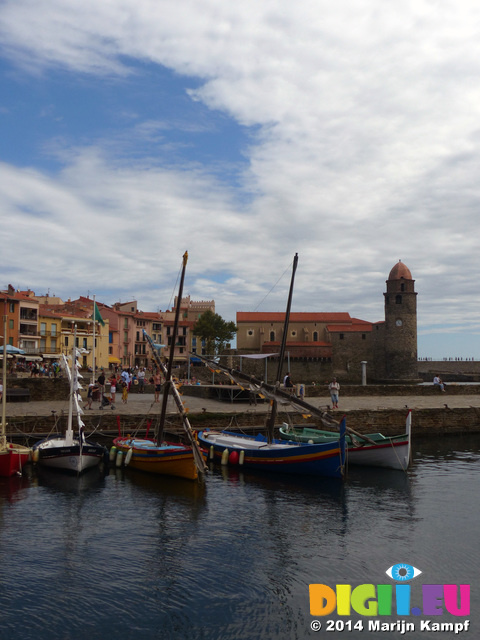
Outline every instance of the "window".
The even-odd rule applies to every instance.
[[[57,334],[57,325],[56,323],[52,323],[51,326],[51,336],[56,336]]]
[[[252,336],[254,335],[254,331],[252,330],[248,330],[247,333],[248,336]]]
[[[13,302],[10,302],[9,307],[9,312],[12,313],[15,311],[15,307]]]
[[[316,330],[313,334],[313,340],[314,342],[318,342],[318,333]]]
[[[362,340],[366,340],[366,334],[362,334]]]
[[[344,334],[342,333],[339,334],[339,339],[342,340],[344,339]]]
[[[270,333],[270,340],[271,342],[275,341],[275,333],[276,332],[272,331]]]
[[[40,335],[45,336],[46,334],[46,324],[45,322],[41,322],[40,325]]]
[[[292,331],[291,334],[292,337],[296,337],[297,333],[296,331]]]
[[[64,341],[65,347],[67,347],[69,346],[69,340],[68,336],[65,336],[65,343]]]
[[[403,282],[401,285],[401,290],[402,292],[405,291],[405,285]]]
[[[399,293],[397,296],[396,294],[395,303],[398,304],[402,304],[402,297]]]
[[[57,349],[57,339],[55,338],[51,338],[51,351],[56,351]]]
[[[40,349],[42,352],[46,351],[46,340],[45,338],[41,338],[40,341]]]
[[[14,322],[13,320],[9,320],[9,328],[13,330],[14,326]]]
[[[87,338],[83,338],[83,348],[86,349],[87,349]]]

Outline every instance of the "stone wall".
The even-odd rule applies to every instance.
[[[480,432],[480,409],[472,407],[457,409],[428,409],[412,410],[412,439],[429,438],[447,435],[465,435]],[[354,410],[345,412],[347,422],[347,426],[361,433],[380,432],[386,435],[396,435],[405,431],[406,410]],[[235,430],[240,429],[251,432],[264,431],[268,413],[246,413],[222,414],[211,413],[189,414],[189,420],[193,429],[202,429],[206,428]],[[9,418],[8,433],[17,439],[21,439],[30,445],[41,437],[52,432],[53,422],[52,417],[15,417]],[[100,416],[85,416],[86,434],[94,433],[94,439],[100,440],[106,439],[110,442],[118,433],[117,415],[110,413]],[[132,433],[145,434],[147,423],[145,416],[121,415],[120,426],[122,434]],[[183,433],[181,418],[176,414],[167,417],[166,431],[180,437]],[[291,414],[292,422],[300,424],[313,424],[321,427],[321,420],[311,417],[306,420],[299,414]],[[60,431],[66,420],[66,415],[60,418]],[[152,436],[157,421],[153,420],[150,430]]]
[[[434,376],[438,374],[445,382],[454,381],[463,382],[461,381],[480,382],[480,361],[451,360],[443,361],[418,361],[418,367],[419,377],[427,381],[432,381]]]
[[[64,400],[69,398],[69,384],[66,378],[38,378],[7,376],[7,389],[28,389],[30,393],[30,400],[34,401],[51,400]]]

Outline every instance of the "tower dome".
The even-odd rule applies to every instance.
[[[413,280],[412,275],[410,271],[406,265],[400,261],[391,269],[388,280],[401,280],[399,279]]]

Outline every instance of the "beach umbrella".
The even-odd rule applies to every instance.
[[[18,355],[25,354],[25,351],[16,347],[12,346],[14,345],[7,344],[6,346],[6,350],[7,354],[14,355]],[[0,353],[4,353],[4,347],[3,344],[0,348]]]

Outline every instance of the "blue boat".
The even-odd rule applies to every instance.
[[[312,444],[298,443],[274,439],[270,443],[264,435],[260,434],[252,436],[225,431],[221,432],[210,430],[204,430],[198,434],[198,441],[206,458],[227,465],[237,465],[241,468],[278,472],[285,474],[313,475],[340,478],[344,478],[345,454],[345,419],[343,419],[338,439],[334,441],[320,444]]]
[[[250,436],[231,432],[203,431],[199,433],[198,440],[204,454],[208,459],[247,468],[292,474],[323,476],[338,478],[344,478],[345,454],[345,418],[341,422],[338,438],[334,441],[314,445],[280,440],[274,438],[274,428],[277,411],[278,397],[290,396],[279,391],[279,382],[282,378],[282,370],[296,268],[298,261],[298,253],[294,258],[282,340],[278,361],[277,384],[271,388],[262,381],[258,386],[259,390],[269,394],[271,399],[271,410],[267,425],[266,437],[262,435]],[[219,364],[217,366],[225,371],[234,379],[230,369]],[[304,406],[309,406],[302,400]]]

